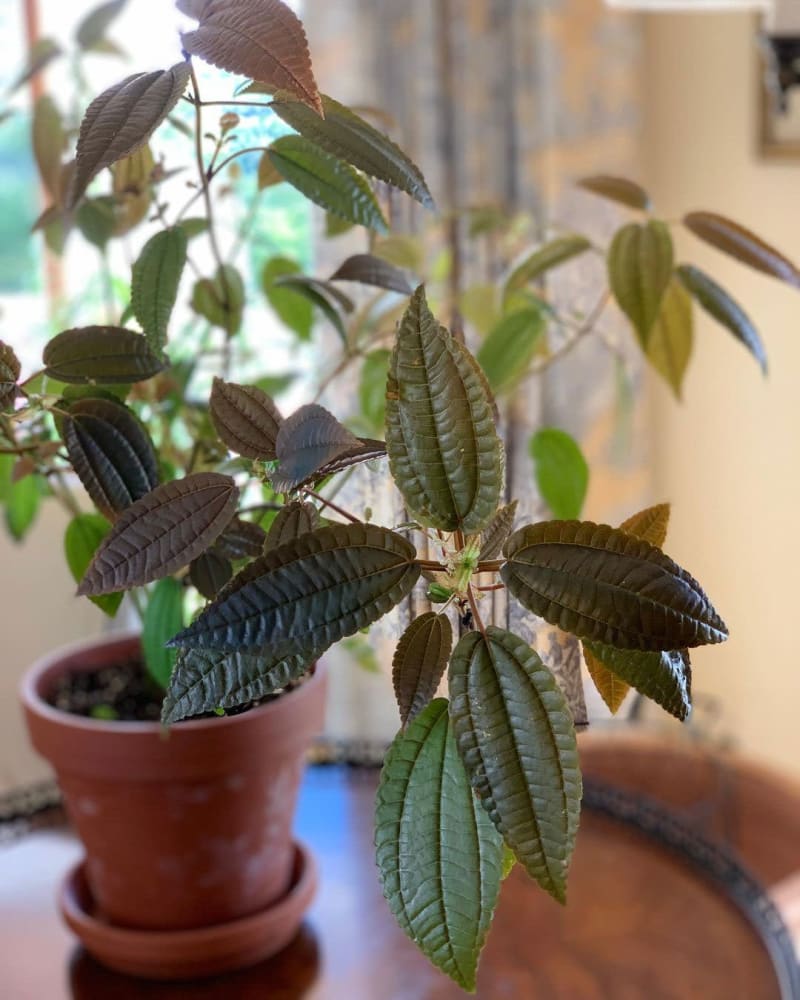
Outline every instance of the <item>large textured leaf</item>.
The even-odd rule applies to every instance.
[[[211,546],[230,522],[238,500],[238,489],[230,477],[210,472],[189,474],[183,479],[163,484],[136,502],[122,514],[97,552],[78,589],[79,595],[94,596],[143,585],[170,575],[185,566]]]
[[[474,796],[457,751],[445,699],[437,699],[404,732],[399,734],[387,754],[377,795],[375,824],[376,858],[384,894],[401,928],[431,961],[464,989],[474,991],[477,965],[496,904],[502,878],[502,840]]]
[[[312,504],[296,501],[287,505],[279,511],[271,525],[264,546],[264,551],[268,551],[293,540],[306,533],[318,529],[320,525],[319,513]]]
[[[275,693],[300,677],[306,672],[313,657],[294,657],[276,661],[268,656],[255,653],[233,652],[225,653],[214,650],[184,649],[178,652],[177,660],[162,707],[162,720],[164,724],[172,724],[190,716],[206,713],[219,708],[228,709],[240,706]]]
[[[685,265],[677,267],[677,275],[684,287],[707,313],[724,326],[752,353],[761,366],[762,372],[766,375],[768,366],[766,351],[758,332],[749,317],[730,294],[699,268],[689,265]]]
[[[85,50],[91,50],[104,39],[108,29],[125,7],[127,0],[109,0],[93,9],[82,19],[77,28],[75,35],[78,45]]]
[[[428,704],[434,696],[445,670],[451,653],[453,633],[449,619],[444,615],[428,612],[415,619],[400,638],[393,659],[392,673],[393,685],[403,727],[407,726]]]
[[[691,672],[689,656],[687,650],[679,651],[647,652],[618,649],[601,643],[585,643],[585,651],[629,685],[654,701],[681,721],[685,720],[691,712]]]
[[[664,378],[673,390],[677,398],[681,399],[683,382],[691,356],[694,336],[691,298],[678,279],[673,277],[664,294],[656,321],[652,327],[646,343],[645,351],[648,361]]]
[[[387,225],[379,205],[369,185],[361,175],[348,164],[327,153],[302,136],[288,135],[275,141],[270,147],[269,154],[271,161],[282,177],[309,199],[326,210],[354,223],[363,225],[378,232],[387,232]]]
[[[531,876],[559,901],[565,902],[567,873],[579,822],[581,783],[575,732],[569,708],[555,679],[535,652],[520,639],[491,625],[484,636],[476,631],[462,637],[451,658],[449,680],[451,701],[450,712],[460,754],[477,795],[504,839]]]
[[[349,281],[394,291],[404,295],[412,295],[413,289],[404,272],[387,261],[370,254],[358,254],[347,258],[331,276],[330,281]]]
[[[271,108],[291,127],[329,153],[344,160],[365,173],[403,190],[431,211],[436,208],[421,171],[396,144],[353,111],[324,94],[322,100],[324,118],[319,117],[299,102],[280,99],[273,101]]]
[[[318,404],[308,404],[301,407],[282,423],[276,441],[276,454],[279,461],[278,468],[271,478],[274,488],[279,492],[288,492],[344,453],[359,447],[359,440],[327,410]]]
[[[386,398],[387,448],[393,476],[413,517],[439,530],[478,533],[488,525],[498,506],[503,477],[503,451],[495,429],[489,392],[474,358],[434,318],[427,305],[423,286],[414,293],[400,326],[390,364]]]
[[[531,438],[530,451],[535,464],[536,479],[539,491],[555,517],[561,519],[574,519],[580,516],[588,489],[589,471],[588,465],[578,444],[569,434],[557,428],[542,428]]]
[[[101,515],[85,513],[74,517],[67,527],[64,538],[64,549],[66,561],[75,582],[79,583],[86,571],[97,549],[110,530],[108,522]],[[124,596],[121,592],[92,598],[92,602],[108,615],[114,617]]]
[[[183,46],[186,51],[218,67],[249,78],[276,90],[287,90],[315,114],[322,115],[322,103],[314,76],[305,32],[302,23],[288,5],[279,0],[210,0],[202,8],[191,13],[199,18],[198,28],[182,35]]]
[[[158,460],[148,432],[138,419],[124,404],[108,398],[84,398],[69,404],[68,413],[60,422],[60,429],[73,468],[98,509],[112,521],[119,513],[154,489],[159,481]]]
[[[0,341],[0,412],[12,408],[18,393],[17,384],[21,370],[21,365],[13,349],[7,344]]]
[[[188,236],[179,226],[160,231],[146,243],[132,269],[131,304],[134,314],[154,350],[159,353],[166,345],[169,322],[177,298],[178,288],[187,257]]]
[[[264,461],[274,460],[277,456],[276,443],[283,419],[270,396],[254,386],[245,386],[227,382],[215,377],[210,398],[210,414],[216,430],[224,444],[234,452],[243,456]]]
[[[64,331],[48,342],[43,353],[45,374],[58,381],[74,384],[112,385],[142,381],[152,377],[164,369],[166,361],[153,352],[146,338],[139,333],[119,327],[91,326]]]
[[[224,594],[191,625],[173,640],[173,645],[226,650],[261,650],[268,644],[268,653],[278,658],[320,652],[338,640],[378,620],[409,594],[420,573],[414,547],[405,539],[387,529],[374,525],[354,523],[331,525],[303,535],[254,561],[230,583]]]
[[[262,554],[266,537],[266,533],[260,525],[235,516],[215,544],[215,550],[226,559],[237,560],[254,557]]]
[[[300,489],[351,467],[386,456],[386,445],[383,441],[367,438],[357,438],[357,445],[340,453],[336,457],[322,465],[298,482],[294,483],[292,489]],[[287,483],[274,475],[272,480],[277,489],[286,487]]]
[[[536,250],[519,264],[507,279],[504,290],[504,299],[508,299],[510,295],[539,278],[549,271],[583,254],[591,248],[591,242],[585,237],[578,234],[568,234],[552,240]]]
[[[32,122],[32,146],[39,174],[43,184],[54,201],[58,202],[61,196],[62,158],[66,140],[61,114],[52,98],[48,95],[42,95],[35,103]]]
[[[615,235],[608,252],[607,262],[610,287],[619,306],[631,322],[643,347],[646,347],[651,330],[658,316],[662,300],[671,280],[673,263],[673,246],[668,227],[661,221],[651,220],[644,225],[630,224],[620,229]]]
[[[176,104],[185,90],[190,74],[189,63],[181,62],[168,70],[133,74],[105,91],[90,104],[81,123],[76,152],[76,166],[67,200],[67,208],[73,208],[81,198],[92,179],[104,168],[129,155],[146,142]]]
[[[302,295],[293,286],[282,287],[278,279],[300,273],[301,269],[297,262],[285,257],[273,257],[266,262],[262,274],[262,286],[269,303],[284,324],[296,333],[299,338],[305,341],[310,339],[313,322],[313,310],[311,301]],[[340,324],[342,318],[337,317]]]
[[[513,595],[529,610],[578,638],[602,642],[619,648],[652,651],[677,649],[724,641],[729,633],[697,581],[656,547],[621,530],[590,522],[552,521],[528,526],[514,533],[504,548],[508,560],[500,575]]]
[[[479,562],[493,559],[501,553],[506,540],[512,531],[519,501],[514,499],[510,504],[500,507],[481,535],[481,547],[479,553]]]
[[[777,250],[754,233],[735,222],[719,214],[701,211],[687,214],[682,221],[699,238],[737,260],[765,274],[775,277],[795,287],[800,287],[800,271],[796,265]]]
[[[490,331],[478,351],[477,360],[484,372],[493,391],[498,394],[513,388],[526,371],[533,358],[545,330],[545,316],[540,308],[524,308],[505,315]]]
[[[182,584],[171,576],[158,582],[149,596],[142,627],[142,648],[146,670],[155,681],[163,688],[167,686],[175,664],[176,651],[165,647],[165,642],[183,626],[183,603],[184,589]]]
[[[577,181],[577,186],[603,197],[637,210],[646,211],[651,207],[651,200],[647,192],[637,183],[625,178],[609,175],[594,175]]]

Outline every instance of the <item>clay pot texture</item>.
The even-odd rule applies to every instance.
[[[320,668],[302,686],[271,702],[236,716],[182,722],[166,730],[157,723],[109,722],[63,713],[46,702],[58,676],[127,661],[139,655],[139,638],[129,635],[59,651],[34,665],[23,680],[21,694],[32,744],[54,767],[69,816],[87,851],[86,877],[99,914],[117,926],[152,930],[186,929],[214,925],[260,911],[282,897],[290,886],[295,855],[291,827],[306,751],[323,725],[326,681]]]

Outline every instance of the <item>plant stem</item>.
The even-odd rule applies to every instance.
[[[265,108],[270,108],[273,102],[267,102],[261,101],[257,102],[245,101],[235,99],[225,100],[201,101],[189,99],[187,100],[196,107],[225,106],[241,106]]]
[[[467,595],[472,613],[473,619],[480,631],[485,636],[486,634],[485,627],[480,614],[475,596],[471,585],[469,585],[467,589]]]
[[[229,163],[242,156],[250,153],[259,152],[264,153],[268,147],[248,147],[234,152],[218,164],[214,165],[209,171],[209,181],[214,179]]]
[[[362,523],[358,518],[314,491],[303,487],[304,494],[309,497],[317,500],[346,519],[353,523]]]

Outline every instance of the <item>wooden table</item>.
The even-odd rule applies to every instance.
[[[372,809],[377,771],[336,766],[315,766],[306,775],[297,822],[298,836],[312,846],[321,867],[321,889],[299,938],[279,957],[233,976],[191,984],[159,984],[133,980],[105,970],[80,949],[57,917],[54,890],[65,869],[81,854],[79,846],[67,829],[38,830],[0,849],[0,996],[5,1000],[125,1000],[129,998],[257,1000],[447,1000],[465,995],[429,966],[395,925],[381,894],[373,866]],[[738,912],[682,862],[641,835],[615,821],[585,811],[570,878],[569,905],[563,909],[537,889],[517,867],[507,881],[480,968],[478,997],[492,1000],[771,1000],[779,994],[766,952]],[[763,863],[781,878],[787,865],[768,846]],[[612,758],[601,753],[592,766],[607,778]],[[638,778],[634,767],[628,784],[653,784],[652,769]],[[800,833],[800,808],[794,819]]]

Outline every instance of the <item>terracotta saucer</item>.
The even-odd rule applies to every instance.
[[[168,980],[195,979],[231,971],[257,963],[281,951],[295,936],[316,890],[318,876],[314,859],[305,846],[295,843],[295,858],[292,885],[284,898],[259,912],[227,923],[181,931],[152,931],[123,928],[107,922],[97,913],[85,875],[84,862],[80,862],[67,873],[60,890],[59,905],[63,919],[96,959],[116,971],[144,978]]]

